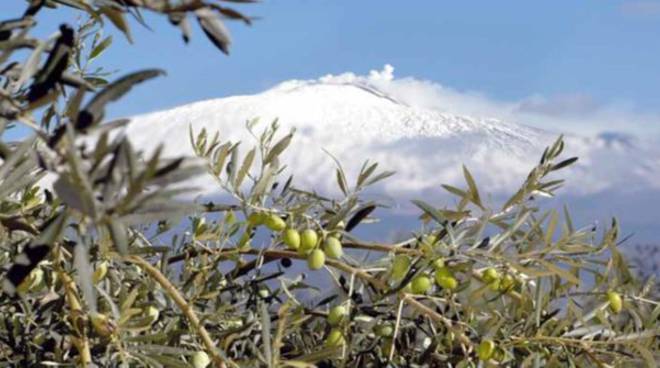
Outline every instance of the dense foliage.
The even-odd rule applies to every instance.
[[[337,181],[339,195],[333,198],[299,186],[286,175],[283,155],[295,132],[280,133],[276,122],[266,125],[256,120],[246,123],[256,142],[254,148],[243,153],[238,142],[225,141],[218,132],[189,132],[198,159],[162,159],[159,151],[147,156],[135,151],[126,137],[113,133],[127,122],[123,120],[102,123],[106,104],[121,98],[136,84],[162,74],[157,70],[139,71],[107,83],[108,74],[90,65],[112,42],[100,32],[105,19],[130,37],[127,14],[141,21],[141,10],[165,14],[189,36],[188,17],[195,17],[214,44],[226,52],[230,39],[218,16],[250,20],[219,1],[117,0],[92,5],[80,0],[32,1],[23,17],[0,24],[0,134],[17,123],[31,127],[35,135],[17,143],[0,142],[0,260],[4,290],[0,302],[0,360],[7,366],[47,365],[188,367],[287,366],[429,366],[446,367],[503,366],[655,366],[660,350],[658,344],[660,305],[654,280],[635,277],[617,247],[619,230],[615,220],[607,229],[576,228],[567,212],[539,209],[539,197],[552,196],[563,182],[551,177],[576,160],[560,158],[564,147],[561,137],[550,147],[510,199],[498,209],[486,207],[471,173],[464,167],[465,187],[442,186],[457,198],[455,207],[444,207],[414,199],[421,220],[408,239],[395,243],[364,242],[354,235],[354,228],[367,226],[384,207],[362,199],[364,189],[392,175],[367,162],[359,173],[345,173],[340,167],[327,178]],[[64,24],[57,35],[45,41],[29,36],[41,9],[59,4],[76,7],[91,15],[75,28]],[[180,184],[193,175],[213,175],[224,193],[222,203],[207,202],[197,205],[184,200],[191,191]]]

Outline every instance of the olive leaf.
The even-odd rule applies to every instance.
[[[137,72],[131,73],[121,78],[107,86],[92,98],[78,115],[75,126],[77,130],[82,130],[99,123],[104,116],[105,106],[110,102],[117,100],[126,94],[135,85],[158,76],[166,74],[162,70],[156,69],[150,69]]]
[[[213,43],[217,47],[225,54],[229,54],[229,46],[231,43],[231,39],[228,31],[223,23],[211,9],[203,6],[202,8],[195,10],[195,14],[202,29],[206,35]]]

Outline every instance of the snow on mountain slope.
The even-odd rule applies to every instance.
[[[365,158],[380,163],[382,169],[394,170],[398,173],[379,186],[385,196],[396,198],[426,197],[441,193],[440,183],[462,184],[461,163],[468,166],[485,192],[495,197],[513,190],[538,160],[545,146],[552,142],[558,134],[494,119],[474,118],[404,104],[396,95],[383,92],[393,76],[387,66],[383,72],[373,72],[367,77],[350,74],[323,77],[317,80],[295,80],[284,82],[262,93],[203,101],[168,110],[135,117],[126,129],[135,146],[146,151],[152,150],[161,142],[166,143],[164,155],[193,155],[188,136],[189,124],[196,133],[204,127],[211,133],[219,131],[223,140],[242,141],[243,153],[256,143],[245,128],[245,121],[258,117],[265,124],[278,117],[284,135],[291,128],[298,129],[292,144],[283,159],[300,185],[322,191],[336,190],[333,162],[324,149],[339,159],[349,176],[356,175]],[[567,136],[567,156],[580,156],[580,164],[562,176],[569,178],[568,192],[575,194],[592,194],[615,188],[629,191],[644,188],[660,189],[660,154],[648,150],[631,137],[606,134],[598,137]],[[197,178],[195,184],[203,187],[202,194],[218,194],[217,184],[209,178]],[[450,105],[442,111],[451,111]]]

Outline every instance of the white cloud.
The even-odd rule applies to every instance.
[[[338,76],[326,76],[321,80],[359,80],[376,86],[399,100],[412,106],[483,118],[492,118],[531,126],[555,132],[579,134],[593,136],[605,131],[618,131],[654,139],[660,138],[660,113],[639,113],[631,102],[604,103],[585,93],[573,92],[548,96],[537,94],[515,101],[499,100],[477,91],[461,91],[444,86],[438,83],[409,77],[395,79],[393,66],[386,65],[383,71],[371,71],[368,77],[361,77],[349,72]]]

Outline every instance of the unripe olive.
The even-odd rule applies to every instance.
[[[47,335],[44,333],[38,333],[32,340],[33,343],[37,345],[41,345],[42,344],[46,341]]]
[[[336,238],[341,240],[343,235],[343,231],[345,228],[345,223],[342,221],[340,221],[329,234],[329,236]]]
[[[496,346],[495,343],[491,340],[486,339],[488,340],[483,340],[477,348],[477,354],[479,358],[479,359],[484,361],[489,360],[492,356]]]
[[[191,359],[191,362],[194,368],[206,368],[211,362],[211,361],[208,355],[203,351],[198,351],[193,354],[193,355]]]
[[[492,281],[488,284],[488,285],[490,289],[491,290],[496,292],[501,290],[501,281],[500,279],[496,279]]]
[[[320,269],[324,266],[325,262],[325,254],[322,250],[318,249],[314,249],[309,255],[307,259],[308,263],[308,267],[313,270],[316,270]]]
[[[347,311],[345,307],[341,306],[336,306],[329,310],[327,319],[328,323],[332,326],[336,326],[340,324],[344,319],[347,315]]]
[[[499,274],[496,269],[492,268],[488,268],[483,272],[482,277],[484,282],[489,284],[494,281],[499,279]]]
[[[375,325],[374,332],[375,332],[377,336],[384,337],[391,337],[393,334],[394,330],[392,325],[388,323],[384,323],[376,326]]]
[[[265,218],[264,214],[257,212],[252,212],[248,217],[247,222],[252,226],[259,226],[263,224],[264,224]]]
[[[437,241],[437,237],[434,235],[424,235],[422,238],[422,242],[427,244],[432,245]]]
[[[443,267],[438,267],[436,268],[435,275],[436,279],[444,277],[453,277],[453,272],[447,267]]]
[[[106,261],[101,261],[103,262],[99,263],[93,273],[92,280],[94,284],[95,284],[99,282],[104,279],[107,273],[108,269],[108,262]]]
[[[434,269],[438,269],[446,267],[445,266],[445,262],[443,258],[436,258],[438,259],[434,260],[433,265]]]
[[[334,237],[328,237],[324,242],[324,250],[327,256],[331,258],[338,259],[342,256],[343,252],[342,247],[340,240]]]
[[[265,287],[263,287],[258,290],[259,297],[260,296],[262,298],[266,298],[270,295],[270,291]]]
[[[411,262],[409,257],[405,255],[398,255],[394,257],[392,265],[392,278],[395,280],[400,280],[404,278],[408,272]]]
[[[438,285],[444,289],[451,290],[452,290],[456,289],[458,285],[458,281],[454,277],[450,276],[448,277],[436,277],[436,281]]]
[[[615,314],[620,312],[622,310],[623,306],[623,302],[621,296],[617,293],[613,291],[609,291],[607,294],[610,309],[615,313]]]
[[[284,220],[279,216],[275,214],[271,214],[266,217],[265,221],[265,225],[271,230],[277,232],[284,230],[286,228],[286,224]]]
[[[412,293],[417,294],[424,294],[430,289],[431,285],[431,280],[425,275],[419,275],[414,278],[411,282],[411,289]]]
[[[501,291],[507,291],[511,289],[515,284],[515,280],[512,275],[506,274],[501,278],[499,287]]]
[[[151,323],[155,322],[159,317],[159,309],[152,305],[149,305],[144,312],[146,316],[147,316]]]
[[[110,336],[115,328],[109,318],[105,314],[97,313],[92,313],[90,317],[92,325],[95,331],[101,336]]]
[[[302,232],[301,237],[300,249],[305,252],[307,252],[315,248],[318,241],[318,237],[317,232],[311,229],[307,229]]]
[[[287,228],[282,237],[283,242],[288,248],[292,250],[296,250],[300,247],[301,239],[299,232],[296,230],[291,228]]]
[[[335,328],[330,331],[330,332],[326,338],[325,342],[326,346],[330,347],[334,347],[341,346],[345,344],[345,340],[343,335],[340,329]]]

